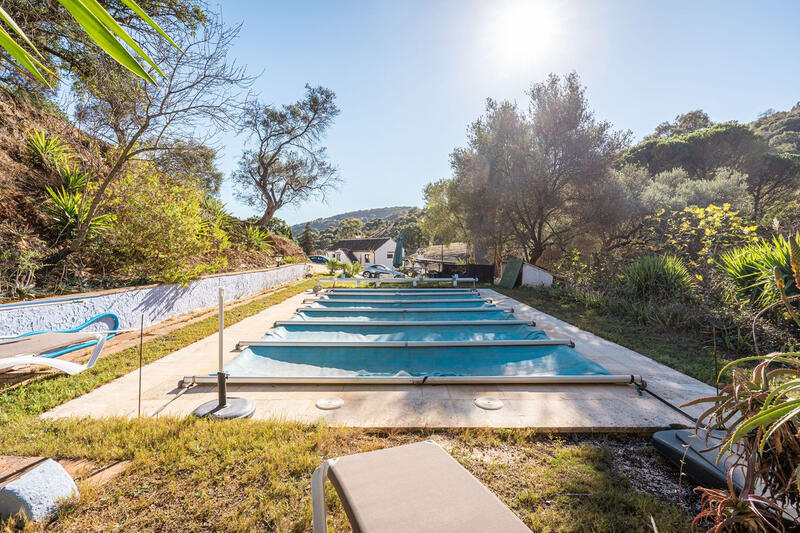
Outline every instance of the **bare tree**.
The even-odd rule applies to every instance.
[[[305,98],[293,104],[278,107],[253,101],[246,107],[241,118],[241,132],[245,132],[253,147],[245,150],[232,178],[243,187],[237,191],[237,196],[251,205],[259,206],[265,210],[257,223],[264,227],[282,206],[296,205],[312,197],[322,196],[339,182],[335,168],[327,160],[326,149],[318,144],[339,112],[335,102],[335,93],[327,88],[306,86]]]
[[[233,127],[241,106],[236,103],[245,100],[245,92],[255,78],[246,74],[245,69],[227,58],[230,48],[241,27],[226,27],[218,16],[209,16],[197,30],[174,21],[167,30],[184,52],[151,36],[144,36],[152,57],[165,73],[166,78],[155,84],[146,83],[122,71],[111,61],[101,56],[97,58],[90,74],[78,80],[75,87],[79,101],[76,107],[76,120],[79,126],[95,137],[106,142],[103,168],[97,168],[98,184],[84,198],[87,208],[67,253],[76,252],[84,242],[89,225],[100,207],[109,186],[123,175],[131,162],[192,143],[210,144],[220,132]]]

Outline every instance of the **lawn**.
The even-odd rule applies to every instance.
[[[627,317],[606,312],[599,308],[588,307],[580,302],[563,297],[558,297],[549,291],[532,288],[517,288],[509,290],[498,287],[491,287],[495,290],[562,320],[647,356],[657,361],[706,383],[714,386],[716,375],[710,334],[694,330],[675,331],[650,325],[646,326],[639,324]],[[719,368],[729,361],[735,359],[734,355],[719,351]]]
[[[515,430],[373,433],[361,430],[260,421],[212,422],[194,419],[167,419],[79,421],[42,421],[29,417],[14,423],[4,437],[0,453],[77,457],[101,460],[133,459],[133,467],[110,484],[83,493],[82,499],[69,505],[47,529],[57,531],[311,531],[310,475],[323,458],[432,438],[443,444],[446,449],[515,511],[534,531],[571,532],[649,531],[650,515],[664,532],[687,530],[687,516],[678,505],[634,488],[631,482],[613,469],[615,448],[598,441],[563,441],[538,438],[533,431]],[[333,531],[348,531],[348,523],[334,491],[329,491],[329,518]],[[647,471],[662,467],[650,448],[631,440],[624,448],[648,466]],[[44,526],[28,525],[28,531],[42,530]]]
[[[94,369],[74,377],[54,376],[0,394],[0,454],[33,455],[103,461],[132,460],[131,468],[107,485],[97,488],[82,487],[82,497],[71,503],[49,524],[0,523],[0,530],[109,531],[311,531],[310,480],[313,470],[324,458],[433,438],[492,490],[535,531],[650,531],[651,516],[661,532],[686,531],[690,515],[679,503],[676,473],[664,464],[646,441],[572,437],[564,440],[538,435],[532,430],[471,430],[378,432],[278,421],[236,421],[216,422],[189,418],[73,420],[42,420],[38,415],[136,368],[137,349],[128,349],[101,359]],[[216,318],[212,315],[145,344],[145,358],[148,363],[216,331]],[[307,280],[225,312],[228,326],[314,285]],[[350,529],[338,498],[329,490],[330,522],[333,532]]]

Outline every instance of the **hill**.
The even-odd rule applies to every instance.
[[[319,233],[326,229],[333,227],[337,227],[342,220],[352,218],[359,219],[365,223],[371,220],[378,219],[382,219],[386,221],[394,221],[409,212],[414,207],[408,206],[395,206],[391,207],[386,207],[360,210],[348,212],[324,218],[320,218],[309,221],[312,231]],[[293,235],[298,236],[303,230],[307,222],[303,222],[292,226],[292,231]]]

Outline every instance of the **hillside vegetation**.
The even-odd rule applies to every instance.
[[[336,227],[345,219],[358,219],[365,223],[375,219],[381,219],[385,221],[393,221],[415,208],[408,206],[393,206],[391,207],[385,207],[359,210],[347,212],[327,217],[314,219],[314,220],[293,225],[291,228],[294,235],[299,235],[304,229],[307,223],[312,231],[319,233],[329,228]]]
[[[166,174],[148,160],[131,163],[123,178],[109,186],[97,212],[92,218],[87,240],[77,251],[69,249],[77,227],[86,216],[87,200],[98,185],[98,176],[107,171],[106,153],[112,149],[110,145],[75,128],[60,115],[38,109],[22,98],[0,91],[0,163],[4,169],[0,179],[0,299],[12,299],[152,282],[186,282],[203,274],[265,267],[276,264],[276,257],[303,257],[303,251],[290,240],[244,223],[232,217],[208,189],[175,174]]]

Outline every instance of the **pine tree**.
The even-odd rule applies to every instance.
[[[310,227],[310,223],[306,223],[304,229],[299,238],[299,243],[306,255],[311,255],[314,250],[315,240],[315,236]]]

